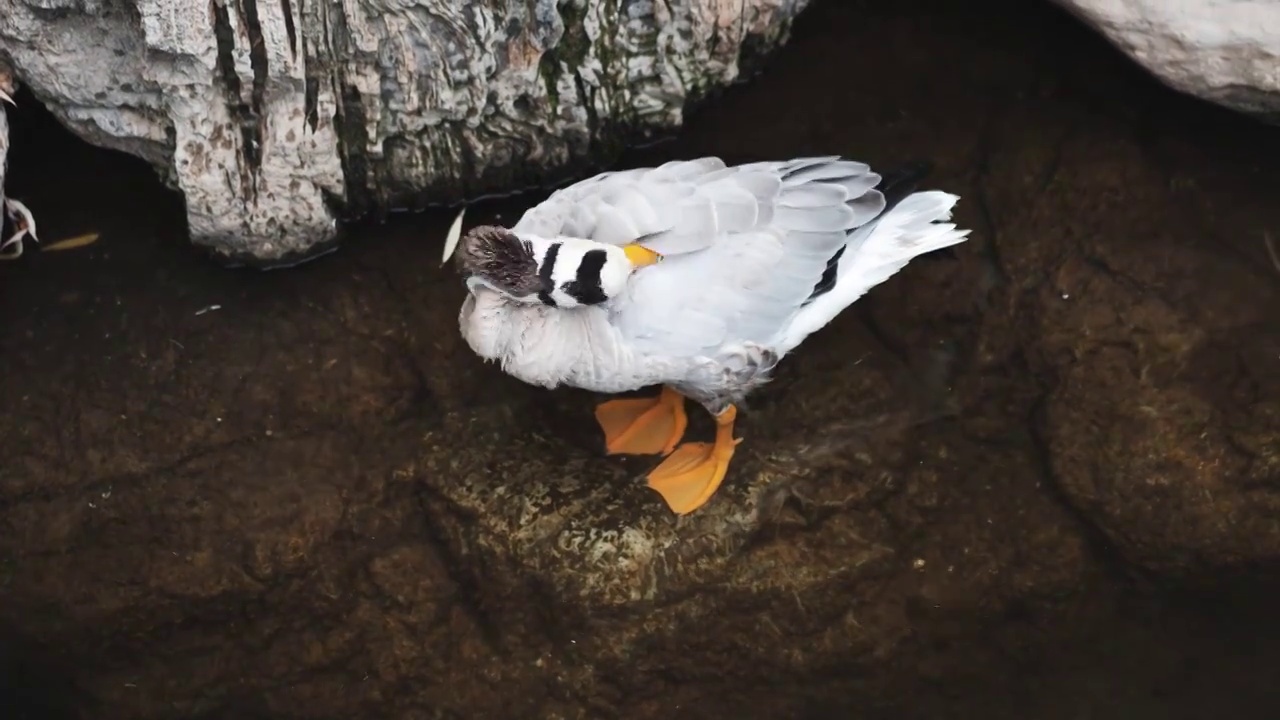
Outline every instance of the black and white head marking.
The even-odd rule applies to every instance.
[[[539,301],[547,305],[564,308],[604,303],[621,292],[633,267],[620,248],[580,239],[564,238],[548,241],[532,241],[543,289],[538,296]]]
[[[592,241],[573,238],[547,239],[533,236],[521,237],[502,227],[481,226],[472,229],[460,241],[455,258],[461,272],[468,276],[468,283],[484,284],[520,302],[539,303],[554,307],[567,308],[603,303],[621,293],[634,267],[621,248]]]

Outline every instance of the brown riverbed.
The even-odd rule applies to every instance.
[[[587,393],[535,391],[479,363],[459,340],[455,320],[463,289],[438,260],[447,211],[355,227],[342,250],[291,271],[220,270],[185,245],[181,205],[139,161],[79,144],[28,106],[16,113],[9,191],[33,207],[45,242],[97,230],[97,245],[0,264],[0,435],[0,704],[32,718],[582,718],[1272,718],[1280,716],[1280,623],[1275,617],[1280,380],[1280,276],[1261,243],[1264,230],[1280,231],[1280,131],[1170,93],[1063,14],[1034,2],[935,0],[874,4],[817,0],[765,74],[700,108],[676,141],[628,155],[626,165],[713,153],[731,161],[838,153],[886,166],[921,157],[936,163],[931,183],[962,195],[958,221],[975,229],[971,244],[912,265],[803,347],[743,417],[741,458],[718,501],[731,508],[754,485],[774,483],[778,507],[729,552],[697,543],[728,536],[716,516],[679,526],[634,478],[644,465],[600,457]],[[569,551],[526,542],[493,493],[558,483],[595,494],[577,504],[590,522],[665,534],[716,560],[672,580],[653,602],[602,605]],[[468,218],[513,220],[536,196],[477,205]]]

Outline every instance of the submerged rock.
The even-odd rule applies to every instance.
[[[752,702],[775,702],[768,689],[780,682],[810,683],[826,670],[883,681],[887,659],[909,651],[921,624],[1003,612],[1031,598],[1071,596],[1094,570],[1074,519],[1025,477],[1038,473],[1016,450],[989,450],[940,428],[956,428],[901,386],[921,377],[874,353],[874,340],[857,330],[857,320],[846,316],[785,363],[779,377],[739,418],[739,448],[731,476],[709,503],[688,516],[676,517],[642,479],[660,458],[606,458],[587,392],[529,390],[490,367],[452,380],[473,405],[427,437],[417,471],[428,517],[490,625],[509,634],[519,629],[546,640],[547,673],[560,685],[597,695],[653,698],[637,717],[656,708],[710,703],[714,717],[755,717]],[[814,682],[813,708],[848,702],[839,688]],[[944,260],[917,272],[936,281],[964,271]],[[694,416],[691,439],[712,433],[710,421]],[[985,473],[957,473],[958,467],[981,456]],[[867,346],[852,371],[849,347]],[[461,437],[466,444],[440,443],[440,439]]]
[[[609,159],[622,142],[679,127],[686,104],[739,78],[744,64],[781,43],[808,0],[670,0],[663,2],[584,2],[466,3],[449,0],[356,3],[282,2],[193,3],[174,0],[44,2],[16,0],[0,16],[0,41],[22,80],[54,114],[87,141],[145,158],[185,196],[191,238],[223,256],[263,264],[283,263],[321,251],[337,237],[336,220],[367,212],[438,204],[544,181],[574,165]]]
[[[1102,530],[1125,558],[1149,570],[1192,582],[1280,562],[1280,386],[1275,367],[1280,355],[1280,331],[1266,306],[1275,292],[1265,276],[1237,284],[1229,301],[1213,280],[1226,263],[1216,254],[1175,242],[1165,244],[1161,233],[1153,233],[1146,241],[1163,247],[1142,252],[1085,240],[1081,254],[1058,265],[1046,290],[1044,352],[1060,358],[1059,380],[1045,401],[1041,420],[1054,475],[1068,498]]]
[[[1274,71],[1280,63],[1280,4],[1265,2],[1240,2],[1233,0],[1054,0],[1083,19],[1165,83],[1181,91],[1237,110],[1271,119],[1280,119],[1280,75]]]
[[[1019,241],[998,242],[1004,273],[1017,281],[1019,299],[1006,327],[986,339],[1039,379],[1044,391],[1030,418],[1051,476],[1066,498],[1128,563],[1176,580],[1195,583],[1254,568],[1274,568],[1280,560],[1280,377],[1279,276],[1265,250],[1266,211],[1244,194],[1274,184],[1262,165],[1214,171],[1184,169],[1226,150],[1221,140],[1175,138],[1169,131],[1135,137],[1121,132],[1099,133],[1096,119],[1079,112],[1042,121],[1064,125],[1059,146],[1041,157],[1007,158],[997,172],[1024,167],[1024,181],[1004,180],[994,192],[1001,208],[1029,205],[998,233]],[[1078,199],[1082,193],[1101,199],[1082,209]]]

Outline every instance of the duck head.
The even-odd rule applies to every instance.
[[[543,238],[526,234],[521,236],[501,226],[479,226],[470,230],[461,238],[454,256],[459,270],[465,277],[469,289],[474,293],[477,286],[486,287],[518,303],[567,308],[604,303],[622,293],[631,274],[639,265],[633,257],[638,254],[621,247],[578,238]]]

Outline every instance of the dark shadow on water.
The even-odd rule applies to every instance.
[[[478,366],[456,335],[461,286],[439,263],[440,240],[454,213],[446,210],[352,225],[341,251],[295,269],[271,273],[217,268],[186,244],[182,203],[143,162],[75,141],[23,92],[14,120],[9,191],[36,211],[44,243],[94,230],[103,236],[93,247],[0,264],[0,406],[7,454],[0,471],[0,622],[22,631],[0,635],[0,705],[32,718],[69,718],[92,702],[91,717],[569,717],[583,706],[623,709],[599,717],[687,717],[655,700],[676,687],[585,700],[534,667],[543,656],[497,645],[418,508],[416,489],[402,478],[446,470],[417,467],[424,438],[453,439],[456,417],[506,417],[585,452],[596,452],[582,396],[531,391]],[[1213,106],[1176,96],[1061,12],[1027,2],[940,0],[890,3],[824,1],[797,22],[791,44],[748,85],[729,89],[692,114],[679,138],[624,155],[623,167],[712,153],[730,162],[838,152],[884,167],[926,155],[937,165],[930,184],[961,192],[960,216],[991,255],[986,289],[943,287],[873,293],[758,399],[761,437],[806,377],[872,354],[911,380],[926,371],[957,392],[965,419],[990,418],[979,450],[953,460],[959,477],[1021,473],[1008,492],[1038,483],[1033,466],[1000,465],[996,450],[1029,444],[1025,405],[1054,379],[1008,377],[985,392],[975,348],[986,308],[1036,292],[1050,281],[1035,267],[1011,275],[996,256],[1001,242],[1070,225],[1105,234],[1090,212],[1116,203],[1114,192],[1081,192],[1076,215],[1038,224],[1026,219],[1027,193],[1066,193],[1052,183],[1064,137],[1083,134],[1125,147],[1175,184],[1192,175],[1215,199],[1215,216],[1141,195],[1113,216],[1175,213],[1221,251],[1234,269],[1210,268],[1228,289],[1271,273],[1259,233],[1280,223],[1280,175],[1267,158],[1280,157],[1280,132]],[[700,694],[705,717],[1009,718],[1151,720],[1280,717],[1280,625],[1274,611],[1276,566],[1255,567],[1241,578],[1209,578],[1193,591],[1133,568],[1100,531],[1075,527],[1089,537],[1081,598],[1060,587],[986,615],[986,597],[949,613],[921,600],[901,603],[907,626],[876,673],[828,667],[770,688],[711,688]],[[512,222],[538,195],[477,202],[467,220]],[[981,433],[949,416],[930,423],[926,436],[963,443]],[[898,527],[904,557],[948,541]],[[942,253],[918,262],[922,274],[958,260]],[[1074,514],[1055,510],[1054,522],[1082,524]],[[1133,156],[1108,169],[1127,178]],[[56,622],[36,611],[58,606]]]
[[[58,658],[52,649],[44,646],[12,627],[2,627],[0,631],[0,707],[4,708],[5,717],[17,720],[80,720],[94,716],[102,707],[74,681],[78,671],[73,662]]]

